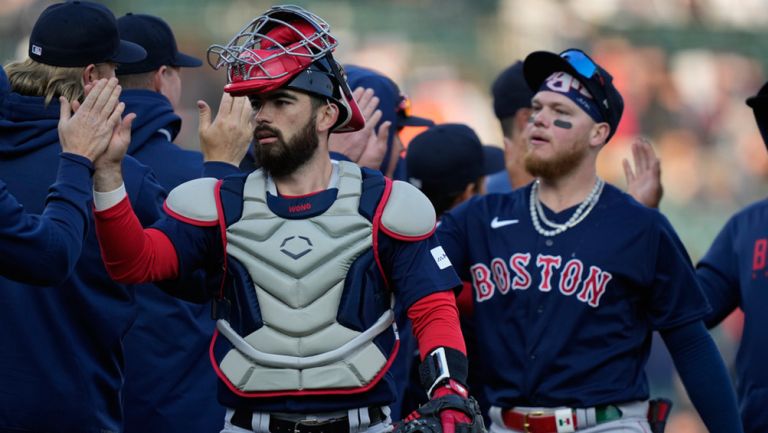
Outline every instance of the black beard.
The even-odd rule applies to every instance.
[[[259,126],[254,131],[254,139],[256,144],[254,148],[254,156],[264,170],[274,178],[279,178],[287,176],[293,173],[300,167],[310,160],[319,146],[319,139],[315,127],[316,116],[314,114],[309,120],[287,144],[280,131],[273,129],[268,126]],[[275,135],[276,139],[274,143],[266,145],[260,145],[256,136],[257,131],[268,131]]]
[[[577,168],[586,155],[587,151],[587,147],[581,148],[575,147],[555,155],[551,160],[542,160],[533,155],[530,151],[526,153],[524,160],[525,168],[532,176],[547,179],[556,179],[569,174]]]

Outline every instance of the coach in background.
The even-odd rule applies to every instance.
[[[710,310],[697,282],[691,262],[669,222],[655,210],[649,209],[596,176],[596,157],[615,132],[623,111],[623,100],[608,73],[580,50],[570,49],[559,54],[537,51],[526,58],[523,68],[526,81],[535,94],[526,134],[528,143],[524,166],[537,179],[528,186],[506,194],[494,194],[472,199],[444,215],[437,231],[446,253],[462,278],[473,282],[477,342],[481,353],[494,360],[483,389],[491,404],[491,433],[573,431],[592,433],[619,431],[643,433],[649,431],[649,388],[643,370],[648,357],[652,332],[658,330],[665,342],[693,404],[711,432],[742,432],[735,397],[721,358],[702,321]]]
[[[744,327],[740,347],[736,357],[737,391],[745,433],[762,433],[768,431],[768,371],[765,367],[765,361],[768,357],[768,314],[768,275],[766,266],[768,254],[768,237],[765,232],[768,221],[768,200],[764,199],[748,206],[733,216],[725,225],[714,241],[709,250],[697,265],[697,277],[712,307],[712,312],[706,319],[707,326],[714,327],[738,307],[744,312]],[[746,101],[753,110],[756,121],[764,142],[768,144],[768,82],[757,93]]]

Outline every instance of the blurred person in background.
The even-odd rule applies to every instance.
[[[506,171],[489,176],[487,188],[489,193],[509,192],[513,189],[519,188],[530,183],[534,179],[526,170],[524,164],[524,157],[527,151],[527,144],[523,133],[527,125],[530,114],[530,106],[533,93],[528,87],[523,76],[522,61],[518,60],[499,74],[492,85],[491,90],[494,112],[500,123],[503,137]]]
[[[138,115],[132,124],[129,154],[152,169],[162,186],[168,191],[185,182],[202,176],[205,168],[206,176],[217,177],[239,172],[237,168],[251,140],[252,129],[250,122],[253,113],[247,98],[233,98],[226,94],[222,97],[219,114],[211,126],[210,109],[204,101],[199,101],[201,146],[206,153],[183,149],[174,142],[182,127],[181,117],[176,113],[183,89],[181,68],[200,67],[202,61],[179,51],[171,28],[160,17],[130,13],[116,20],[121,38],[142,46],[148,53],[143,61],[119,66],[117,75],[124,90],[121,96],[127,111]],[[213,335],[215,322],[210,317],[210,304],[183,301],[150,284],[136,287],[137,318],[123,340],[126,368],[122,394],[126,433],[159,431],[170,432],[216,431],[220,426],[225,410],[215,399],[216,377],[210,366],[206,345]],[[218,147],[210,145],[208,138],[228,144]],[[235,122],[231,125],[221,125],[226,121]]]
[[[435,208],[438,219],[446,212],[474,196],[485,194],[485,184],[486,176],[497,172],[500,167],[500,149],[490,146],[484,146],[473,129],[464,124],[448,123],[436,125],[415,136],[410,142],[406,156],[406,166],[409,177],[409,182],[421,190],[429,199]]]
[[[435,124],[431,120],[411,115],[411,99],[400,90],[399,86],[392,80],[379,72],[364,67],[352,65],[346,65],[344,69],[351,88],[361,87],[373,90],[373,94],[379,101],[378,108],[382,114],[376,128],[381,128],[386,122],[389,126],[386,150],[379,170],[388,177],[394,180],[408,181],[405,162],[401,154],[404,148],[398,134],[404,127],[428,127]]]
[[[697,277],[713,309],[705,321],[708,327],[715,327],[739,307],[744,313],[744,328],[736,359],[736,385],[745,433],[762,433],[768,431],[768,370],[764,361],[768,358],[768,274],[768,237],[765,232],[768,221],[768,200],[764,199],[748,206],[731,217],[714,240],[709,250],[697,265]],[[768,82],[756,94],[745,102],[752,108],[757,125],[764,142],[768,145]]]

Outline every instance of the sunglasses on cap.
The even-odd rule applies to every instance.
[[[598,66],[589,56],[582,51],[577,49],[570,49],[560,53],[560,57],[564,59],[573,67],[576,72],[586,79],[591,80],[596,77],[601,86],[605,86],[605,79],[601,74]],[[607,112],[609,107],[607,98],[600,98],[603,103],[598,105],[603,114],[606,119],[608,118]]]
[[[396,108],[397,113],[403,115],[404,117],[408,117],[412,115],[412,104],[411,100],[407,94],[401,93],[399,96],[399,100],[398,104]]]
[[[605,85],[604,80],[600,73],[597,65],[590,57],[580,50],[574,49],[563,51],[560,55],[565,60],[581,75],[585,78],[590,79],[597,76],[600,81],[601,85]]]

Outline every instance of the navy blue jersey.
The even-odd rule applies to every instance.
[[[381,232],[378,239],[378,251],[386,277],[400,307],[406,309],[415,302],[429,294],[452,289],[460,284],[451,266],[439,266],[431,251],[439,246],[434,235],[422,241],[411,242],[394,239]],[[268,412],[293,412],[300,413],[334,411],[360,407],[387,405],[395,399],[395,386],[391,373],[387,372],[382,380],[368,391],[356,394],[322,396],[240,397],[219,382],[219,400],[224,406]],[[171,218],[165,218],[154,226],[166,234],[174,245],[178,258],[180,276],[188,275],[199,269],[205,269],[214,276],[220,273],[222,261],[221,239],[218,227],[200,227]],[[354,302],[346,302],[348,310],[340,308],[339,317],[357,315],[359,311],[378,307],[367,304],[380,299],[377,294],[383,290],[385,283],[371,253],[366,253],[353,263],[348,273],[344,286],[365,287],[365,295]],[[313,195],[293,198],[268,195],[267,202],[272,212],[290,219],[302,219],[323,213],[336,199],[337,189],[332,188]],[[242,206],[242,184],[246,175],[226,178],[222,187],[223,210],[228,224],[238,220]],[[364,181],[383,187],[362,188],[365,192],[361,198],[360,214],[372,219],[384,185],[382,174],[364,169]],[[248,275],[243,275],[236,259],[229,257],[229,282],[235,286],[250,284]],[[234,306],[232,316],[247,315],[247,306]]]
[[[708,306],[697,284],[692,264],[673,229],[662,215],[641,205],[614,187],[606,185],[598,203],[589,215],[576,226],[554,237],[541,236],[534,230],[529,209],[530,185],[507,194],[494,194],[470,200],[442,217],[438,236],[461,278],[472,282],[474,293],[474,314],[478,351],[491,361],[484,391],[491,405],[503,407],[526,406],[559,406],[586,407],[648,398],[648,386],[644,371],[654,329],[666,329],[698,320],[708,312]],[[548,219],[564,223],[575,210],[575,206],[556,214],[546,209]]]
[[[744,311],[744,328],[740,347],[736,358],[737,390],[745,432],[755,433],[768,431],[768,373],[764,363],[768,357],[768,286],[768,200],[762,200],[746,208],[732,217],[723,228],[704,257],[697,266],[698,279],[713,309],[706,321],[709,326],[717,324],[738,306]]]

